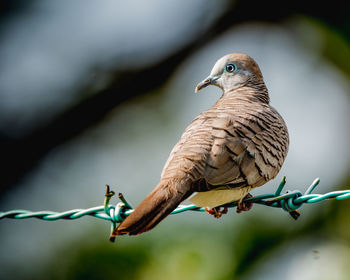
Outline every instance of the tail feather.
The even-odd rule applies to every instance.
[[[153,228],[168,215],[185,199],[190,195],[190,182],[183,181],[173,182],[160,183],[137,207],[133,213],[132,213],[116,228],[111,237],[118,235],[125,235],[123,234],[135,235],[140,234]]]

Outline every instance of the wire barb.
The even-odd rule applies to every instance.
[[[109,185],[106,185],[106,190],[104,202],[103,206],[98,206],[86,209],[75,209],[62,212],[46,211],[41,211],[35,212],[24,210],[13,210],[5,212],[0,212],[0,220],[5,218],[12,219],[19,219],[36,218],[48,221],[52,221],[62,219],[76,219],[85,216],[90,216],[104,220],[108,220],[111,224],[110,242],[114,242],[115,238],[114,232],[117,224],[121,223],[125,218],[133,212],[133,208],[121,193],[117,194],[120,202],[115,205],[110,205],[111,198],[115,195],[114,191],[110,189]],[[341,200],[350,198],[350,190],[345,190],[335,191],[324,194],[311,194],[320,182],[319,178],[315,179],[311,185],[307,189],[304,194],[296,190],[292,191],[288,191],[284,194],[281,194],[286,184],[286,180],[285,176],[277,188],[275,193],[271,194],[264,194],[242,200],[244,201],[282,209],[289,213],[296,220],[301,214],[296,210],[306,203],[316,203],[324,200],[333,199]],[[190,205],[180,205],[170,214],[176,214],[188,211],[198,211],[203,212],[205,209],[192,204]],[[222,206],[233,208],[231,207],[237,207],[237,202],[233,202]]]

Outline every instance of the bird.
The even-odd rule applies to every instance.
[[[289,136],[286,124],[281,116],[270,104],[270,98],[260,68],[253,58],[245,54],[239,53],[232,53],[221,57],[214,65],[209,76],[197,85],[195,89],[195,93],[210,85],[218,87],[222,90],[222,95],[213,106],[196,117],[185,130],[180,139],[171,152],[161,174],[160,182],[123,222],[112,232],[111,239],[121,234],[137,235],[148,231],[154,228],[182,202],[187,200],[199,207],[203,207],[216,218],[227,212],[227,208],[221,210],[220,206],[234,201],[238,203],[237,212],[250,210],[252,203],[243,203],[244,198],[251,197],[250,190],[263,185],[277,176],[287,155],[289,144]]]

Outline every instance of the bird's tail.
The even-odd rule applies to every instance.
[[[192,193],[190,192],[191,186],[191,181],[182,179],[184,180],[171,180],[167,182],[161,182],[135,209],[114,231],[111,236],[112,240],[117,235],[122,235],[127,234],[132,235],[136,235],[150,230],[160,222],[168,215],[184,200]]]

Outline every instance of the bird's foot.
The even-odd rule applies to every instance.
[[[236,213],[240,213],[244,211],[249,211],[253,206],[253,202],[246,202],[242,200],[253,197],[249,192],[243,199],[238,202],[236,210]]]
[[[220,218],[223,214],[227,214],[228,210],[228,208],[226,207],[223,208],[223,210],[220,210],[221,207],[216,207],[212,208],[205,208],[205,211],[216,218]]]

